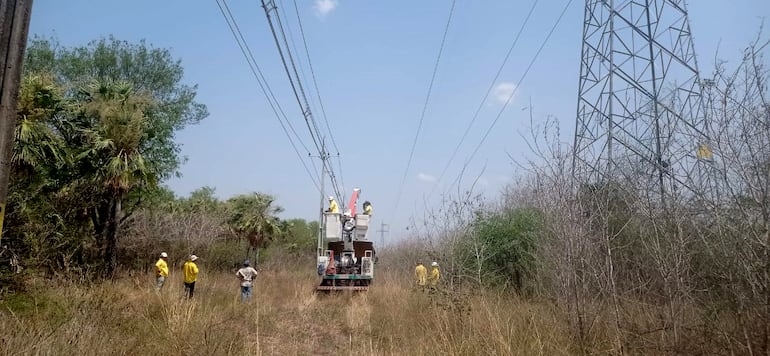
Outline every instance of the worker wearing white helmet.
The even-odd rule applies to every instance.
[[[188,299],[192,298],[194,293],[195,284],[197,280],[197,276],[199,272],[199,268],[195,262],[198,258],[195,254],[189,256],[187,261],[185,262],[183,266],[184,284],[185,294]]]
[[[329,196],[329,209],[326,211],[333,213],[338,213],[339,211],[338,205],[337,204],[333,196]]]
[[[431,265],[432,267],[429,278],[430,286],[433,290],[436,288],[439,282],[440,277],[440,273],[438,263],[434,261]]]
[[[160,291],[163,286],[165,281],[169,274],[169,268],[168,270],[167,260],[168,256],[166,252],[162,252],[158,260],[155,265],[156,269],[156,290]]]

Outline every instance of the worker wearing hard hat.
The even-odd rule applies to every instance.
[[[333,196],[329,196],[329,208],[327,211],[331,213],[338,213],[339,211],[338,205],[337,204]]]
[[[437,286],[439,282],[440,277],[440,273],[438,263],[434,261],[431,265],[432,269],[430,273],[429,280],[431,289],[435,289]]]
[[[195,285],[199,271],[199,270],[195,262],[198,258],[195,254],[189,256],[187,261],[183,264],[184,284],[185,294],[188,299],[193,297]]]
[[[160,291],[164,284],[166,279],[169,275],[169,271],[167,261],[168,256],[166,252],[162,252],[158,260],[155,265],[156,269],[156,290]]]
[[[427,281],[427,271],[426,267],[421,263],[423,262],[417,262],[415,269],[415,280],[417,287],[423,290],[426,285]]]

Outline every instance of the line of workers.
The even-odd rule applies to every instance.
[[[424,289],[427,285],[432,290],[437,287],[440,279],[440,272],[438,263],[434,261],[431,265],[432,269],[429,276],[427,269],[421,262],[417,262],[415,269],[415,277],[416,283],[419,288]],[[236,274],[240,282],[241,290],[241,302],[251,299],[252,291],[252,284],[258,273],[250,264],[247,259],[243,264],[243,268],[239,269]],[[189,255],[182,268],[184,279],[185,296],[192,299],[199,270],[195,262],[199,258],[195,255]],[[169,271],[167,262],[168,256],[166,252],[163,252],[155,265],[156,269],[156,291],[160,291],[169,275]]]
[[[243,267],[236,272],[236,276],[240,282],[241,292],[241,303],[251,299],[253,283],[258,274],[257,270],[250,266],[250,261],[246,259],[243,263]],[[188,256],[182,268],[185,296],[189,299],[193,297],[194,291],[199,269],[195,261],[199,259],[195,254]],[[156,271],[156,291],[160,292],[164,285],[169,275],[168,260],[168,254],[163,251],[155,265]]]

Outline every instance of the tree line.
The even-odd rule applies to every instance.
[[[176,197],[163,183],[178,174],[184,159],[180,154],[180,145],[174,139],[175,133],[208,117],[207,107],[196,100],[197,86],[183,83],[183,66],[168,49],[152,47],[143,41],[132,43],[111,37],[98,39],[82,46],[64,47],[54,38],[33,37],[29,42],[24,62],[13,154],[9,197],[2,242],[15,257],[15,263],[33,270],[42,266],[53,273],[113,277],[120,265],[132,267],[164,248],[176,248],[177,257],[209,248],[212,241],[243,241],[226,257],[232,260],[250,248],[256,251],[278,240],[289,249],[311,249],[315,242],[307,232],[318,227],[302,220],[283,220],[277,217],[282,210],[270,195],[254,192],[219,201],[209,187],[200,188],[188,197]],[[7,278],[10,260],[1,262]],[[10,253],[0,258],[10,259]]]

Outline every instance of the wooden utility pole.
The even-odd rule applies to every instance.
[[[0,68],[0,200],[0,242],[2,238],[3,224],[8,193],[8,185],[12,167],[11,163],[16,122],[18,98],[24,54],[26,48],[32,5],[32,0],[0,0],[0,60],[2,64]]]
[[[380,248],[384,247],[385,241],[385,233],[390,231],[388,230],[390,229],[386,230],[385,227],[388,226],[388,225],[383,222],[381,225],[380,230],[376,231],[380,233],[380,236],[381,240],[379,248]]]

